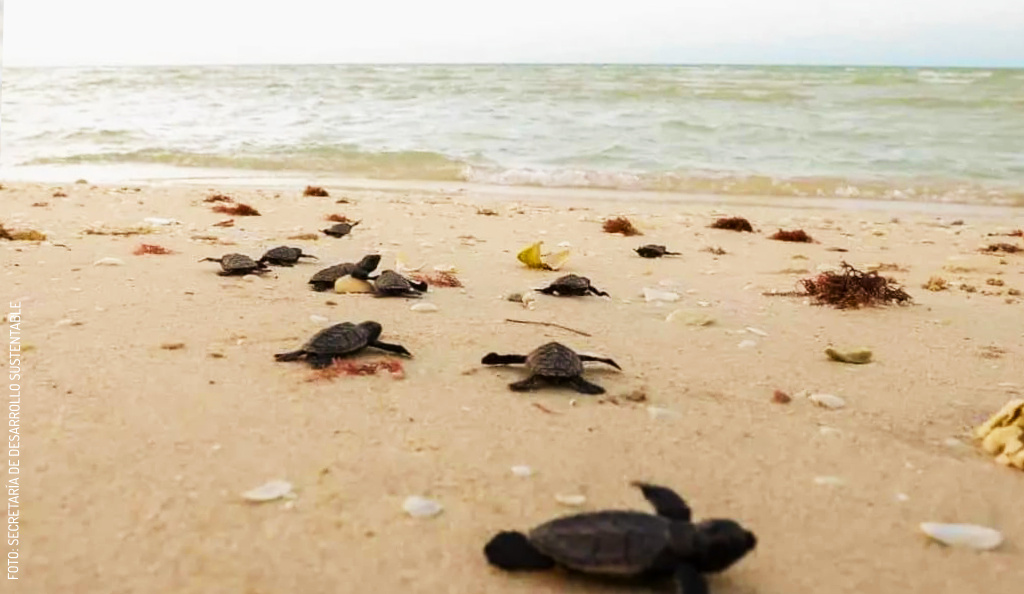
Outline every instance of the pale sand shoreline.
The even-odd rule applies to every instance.
[[[1010,592],[1020,585],[1024,516],[1018,513],[1024,473],[997,466],[962,435],[1024,389],[1023,301],[980,291],[1024,290],[1024,255],[982,256],[975,250],[994,232],[1024,227],[1024,211],[1009,209],[955,211],[844,210],[776,199],[764,204],[714,199],[640,203],[504,187],[497,197],[475,188],[462,192],[331,189],[331,198],[303,198],[297,188],[215,187],[260,210],[264,216],[237,218],[234,229],[210,227],[225,216],[209,212],[207,187],[176,183],[129,190],[63,183],[64,198],[52,197],[54,184],[7,183],[1,193],[7,227],[40,229],[67,247],[3,242],[5,297],[23,302],[26,359],[23,385],[22,592],[622,592],[555,574],[510,576],[487,567],[480,549],[497,529],[524,528],[571,510],[555,502],[554,494],[584,493],[587,509],[647,506],[627,481],[642,479],[673,486],[688,498],[698,517],[733,516],[759,535],[758,550],[711,584],[715,593]],[[319,328],[311,314],[337,321],[380,320],[386,338],[413,351],[403,381],[380,375],[309,384],[302,365],[273,362],[272,354],[294,348]],[[438,313],[413,314],[408,301],[312,293],[305,282],[320,267],[378,250],[389,268],[399,250],[413,263],[456,266],[466,289],[434,289],[422,300],[439,305]],[[845,257],[851,264],[900,263],[909,271],[888,273],[904,283],[916,306],[839,312],[762,292],[793,289],[801,275],[779,270],[837,263]],[[513,395],[505,385],[523,376],[520,369],[483,369],[477,362],[487,351],[524,352],[551,339],[613,357],[624,371],[588,370],[618,404],[555,390]],[[515,260],[516,250],[542,238],[550,249],[567,240],[575,252],[565,271],[586,275],[612,299],[542,297],[533,312],[498,297],[545,284],[560,273],[529,271]],[[237,251],[255,256],[278,244],[300,245],[322,258],[254,281],[221,278],[199,258]],[[928,544],[916,527],[923,521],[971,522],[998,528],[1008,541],[1001,550],[982,554]],[[296,485],[294,507],[243,504],[239,493],[279,477]],[[132,238],[79,234],[97,221],[116,226],[138,225],[145,217],[171,217],[184,223]],[[288,242],[290,234],[319,230],[330,212],[363,220],[349,238]],[[799,397],[786,406],[770,402],[774,390],[831,392],[847,399],[845,410],[826,411]],[[821,352],[829,344],[872,347],[878,361],[862,367],[829,362]],[[427,495],[445,505],[444,514],[428,520],[409,519],[400,509],[406,495]],[[612,214],[628,214],[646,235],[627,239],[600,232],[600,221]],[[748,217],[760,233],[744,234],[706,229],[716,211]],[[823,243],[803,246],[766,240],[777,227],[802,227]],[[673,282],[683,299],[665,306],[644,303],[639,290]],[[718,323],[701,329],[664,321],[677,307],[710,314]],[[934,274],[977,286],[980,292],[927,292],[919,286]],[[644,243],[663,243],[685,254],[676,259],[642,260],[630,250]],[[562,323],[593,335],[502,322],[508,317]],[[132,249],[143,241],[172,248],[175,256],[133,256]],[[210,232],[236,244],[221,245],[189,239]],[[671,409],[671,418],[651,419],[647,405]],[[516,463],[536,469],[529,479],[512,476]],[[649,401],[638,405],[622,397],[640,388]],[[92,266],[103,257],[121,258],[124,266]],[[842,478],[841,486],[817,485],[815,477]],[[477,216],[476,204],[497,210],[501,216]],[[724,257],[699,251],[710,244],[725,248]],[[184,342],[183,350],[161,350],[164,342]],[[942,270],[949,264],[977,269],[959,273]]]

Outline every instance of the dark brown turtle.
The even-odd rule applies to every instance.
[[[413,281],[399,274],[393,270],[385,270],[373,279],[373,283],[375,296],[380,297],[400,296],[403,297],[420,297],[422,292],[427,291],[427,283],[418,281]]]
[[[539,347],[527,355],[501,355],[492,352],[483,357],[481,362],[486,365],[524,364],[531,374],[527,379],[509,384],[509,388],[514,391],[527,391],[537,389],[545,382],[553,384],[565,384],[583,394],[601,394],[605,392],[605,388],[582,379],[584,361],[592,361],[603,362],[616,368],[621,369],[612,359],[588,355],[581,355],[569,348],[557,342],[550,342]]]
[[[668,255],[681,255],[681,253],[668,251],[665,245],[648,244],[635,249],[636,253],[642,257],[647,258],[659,258]]]
[[[337,280],[348,275],[361,280],[368,280],[369,274],[373,272],[379,264],[381,256],[377,254],[372,254],[363,257],[358,263],[344,263],[328,267],[319,271],[310,278],[309,283],[315,291],[327,291],[333,289]]]
[[[351,222],[346,222],[338,223],[326,229],[323,229],[322,232],[330,236],[340,238],[349,234],[354,226],[358,225],[361,221],[355,221]]]
[[[221,258],[205,258],[200,260],[200,262],[211,261],[220,263],[222,270],[217,274],[224,276],[244,275],[253,273],[260,274],[266,272],[267,266],[262,262],[258,262],[245,255],[236,253],[224,254]]]
[[[601,296],[608,296],[608,293],[599,290],[592,286],[589,278],[573,274],[569,274],[559,278],[554,281],[547,287],[540,289],[536,289],[541,293],[559,296],[584,296],[590,294]]]
[[[723,572],[756,547],[756,536],[732,519],[710,519],[693,524],[690,509],[680,496],[666,487],[634,482],[648,502],[655,508],[656,514],[627,510],[596,511],[561,517],[533,528],[528,534],[512,531],[501,531],[484,546],[484,553],[489,563],[508,571],[537,571],[551,569],[558,565],[572,571],[604,577],[634,580],[653,583],[672,577],[678,594],[706,594],[710,591],[704,574]]]
[[[296,361],[304,358],[313,368],[323,368],[329,366],[334,359],[350,355],[367,347],[371,347],[390,352],[411,357],[411,353],[400,345],[385,343],[378,340],[383,327],[375,321],[365,321],[359,324],[348,322],[336,324],[321,330],[314,335],[297,351],[275,354],[275,361]]]
[[[317,259],[316,256],[303,253],[302,248],[283,246],[279,246],[266,251],[258,262],[274,265],[283,266],[292,266],[298,262],[300,258],[310,258]]]

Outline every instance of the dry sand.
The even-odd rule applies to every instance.
[[[553,573],[511,576],[486,565],[481,546],[498,529],[523,528],[573,510],[555,502],[555,494],[585,494],[585,509],[647,506],[628,481],[642,479],[678,488],[700,517],[732,516],[757,533],[759,549],[712,583],[715,593],[1000,593],[1018,590],[1024,576],[1024,473],[993,464],[964,434],[1024,389],[1024,303],[1005,291],[1024,288],[1024,255],[988,256],[975,251],[988,241],[1022,241],[985,235],[1024,226],[1022,211],[971,209],[953,215],[893,204],[840,210],[826,202],[658,198],[641,204],[624,195],[463,188],[452,191],[330,188],[331,198],[302,197],[300,189],[215,188],[259,209],[264,216],[237,218],[234,228],[217,228],[202,186],[180,184],[135,190],[70,184],[57,187],[19,182],[1,191],[7,227],[43,229],[55,243],[2,242],[4,297],[23,304],[24,357],[21,592],[473,593],[622,591]],[[294,348],[319,328],[313,314],[337,321],[379,320],[386,339],[411,349],[404,380],[384,375],[311,382],[304,364],[275,362],[272,354]],[[435,288],[422,300],[439,306],[438,313],[411,313],[412,301],[315,293],[305,283],[318,268],[380,250],[388,268],[399,250],[413,263],[456,266],[466,289]],[[602,399],[556,389],[515,395],[506,388],[523,370],[481,368],[478,360],[489,351],[524,353],[549,339],[612,356],[623,372],[593,367],[587,377],[609,389]],[[844,258],[852,264],[896,263],[906,269],[891,272],[915,299],[912,306],[840,311],[761,292],[793,290],[799,278]],[[541,238],[550,249],[567,240],[575,253],[564,271],[586,275],[612,298],[541,298],[532,312],[499,297],[543,285],[561,273],[528,270],[514,258],[518,249]],[[256,280],[218,277],[217,265],[196,260],[237,250],[255,256],[279,244],[298,245],[321,258]],[[1001,550],[982,553],[930,544],[917,529],[922,521],[969,522],[995,527],[1007,537]],[[135,226],[150,216],[182,221],[137,238],[82,235],[94,223]],[[323,228],[329,212],[363,220],[349,238],[294,242],[286,237]],[[255,505],[242,502],[240,493],[274,478],[293,482],[298,499]],[[871,347],[877,361],[861,367],[830,362],[822,352],[829,345]],[[438,517],[414,520],[401,511],[408,495],[430,496],[445,505]],[[601,232],[602,219],[627,213],[646,235],[629,239]],[[743,234],[706,228],[718,213],[746,215],[760,232]],[[778,228],[804,228],[822,243],[786,244],[765,238]],[[665,321],[673,309],[697,310],[716,319],[706,328]],[[802,390],[842,395],[847,408],[826,411],[798,395]],[[642,260],[631,249],[646,242],[667,244],[683,257]],[[643,286],[678,291],[678,304],[644,303]],[[506,318],[558,322],[593,335],[505,322]],[[157,243],[178,253],[161,256],[131,254],[139,243]],[[954,288],[932,293],[920,287],[932,275],[944,276]],[[516,477],[509,467],[524,464],[536,470],[532,477]],[[776,388],[795,396],[789,405],[771,402]],[[104,257],[120,258],[122,266],[93,266]],[[721,257],[700,250],[713,244],[729,252]],[[478,215],[477,206],[496,209],[498,216]],[[961,281],[979,288],[972,294],[955,287]],[[817,484],[820,477],[837,477],[842,484]],[[672,411],[652,418],[648,406]],[[191,239],[215,234],[223,243]],[[647,402],[625,399],[640,390]]]

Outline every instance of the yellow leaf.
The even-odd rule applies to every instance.
[[[558,270],[566,263],[570,256],[570,250],[567,249],[553,254],[542,254],[541,249],[543,242],[537,242],[521,250],[517,255],[517,259],[522,262],[528,267],[532,269],[551,270]]]

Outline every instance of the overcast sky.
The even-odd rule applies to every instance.
[[[291,0],[272,2],[253,0],[13,0],[3,13],[3,65],[62,65],[242,63],[452,62],[624,62],[863,64],[1024,66],[1024,0],[626,0],[522,0],[498,2],[483,0]]]

